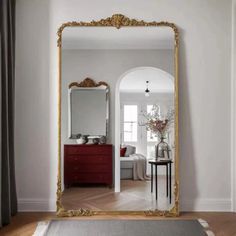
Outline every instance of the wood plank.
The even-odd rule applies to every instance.
[[[231,213],[203,212],[193,213],[182,213],[178,219],[196,219],[201,218],[205,220],[209,223],[211,229],[215,234],[217,236],[236,236],[236,213]],[[32,235],[35,230],[38,221],[47,221],[51,219],[56,218],[55,213],[39,213],[33,212],[35,213],[19,213],[12,218],[12,223],[4,228],[0,229],[0,236],[28,236]],[[77,217],[72,219],[76,219],[123,219],[161,219],[158,217],[154,217],[132,216],[93,216],[91,217]]]

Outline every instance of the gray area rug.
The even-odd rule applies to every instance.
[[[54,220],[50,221],[46,231],[43,235],[46,236],[206,236],[205,230],[200,223],[196,220],[173,220],[169,219],[167,220]]]

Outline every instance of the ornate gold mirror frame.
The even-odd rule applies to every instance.
[[[74,21],[65,23],[61,25],[57,32],[58,38],[57,42],[59,57],[59,61],[58,94],[58,166],[57,189],[57,199],[56,203],[57,209],[57,215],[61,217],[83,216],[102,215],[134,215],[153,216],[157,216],[174,217],[179,215],[179,153],[178,126],[178,60],[179,38],[179,34],[178,29],[175,24],[163,21],[159,22],[151,21],[153,22],[146,22],[142,20],[131,19],[123,15],[119,14],[115,14],[110,17],[98,21],[84,22],[78,22]],[[62,45],[62,36],[63,30],[67,27],[114,27],[118,29],[122,27],[169,27],[173,30],[174,36],[174,46],[175,78],[175,144],[175,178],[174,187],[175,205],[169,210],[162,211],[157,209],[156,210],[140,211],[94,211],[85,209],[71,210],[67,210],[63,208],[62,203],[61,172],[61,76],[62,78],[61,69]]]

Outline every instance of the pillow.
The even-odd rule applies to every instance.
[[[135,154],[136,150],[136,147],[135,146],[127,145],[126,148],[125,157],[129,157],[130,155]]]
[[[125,146],[124,148],[120,148],[120,156],[123,157],[125,156],[126,150],[127,148]]]

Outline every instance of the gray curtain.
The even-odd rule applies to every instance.
[[[1,108],[0,137],[0,226],[2,226],[10,223],[11,216],[17,213],[17,205],[16,188],[15,179],[14,156],[14,98],[15,60],[15,0],[0,0],[0,56],[0,77],[1,75],[0,90],[1,94],[0,99]]]

